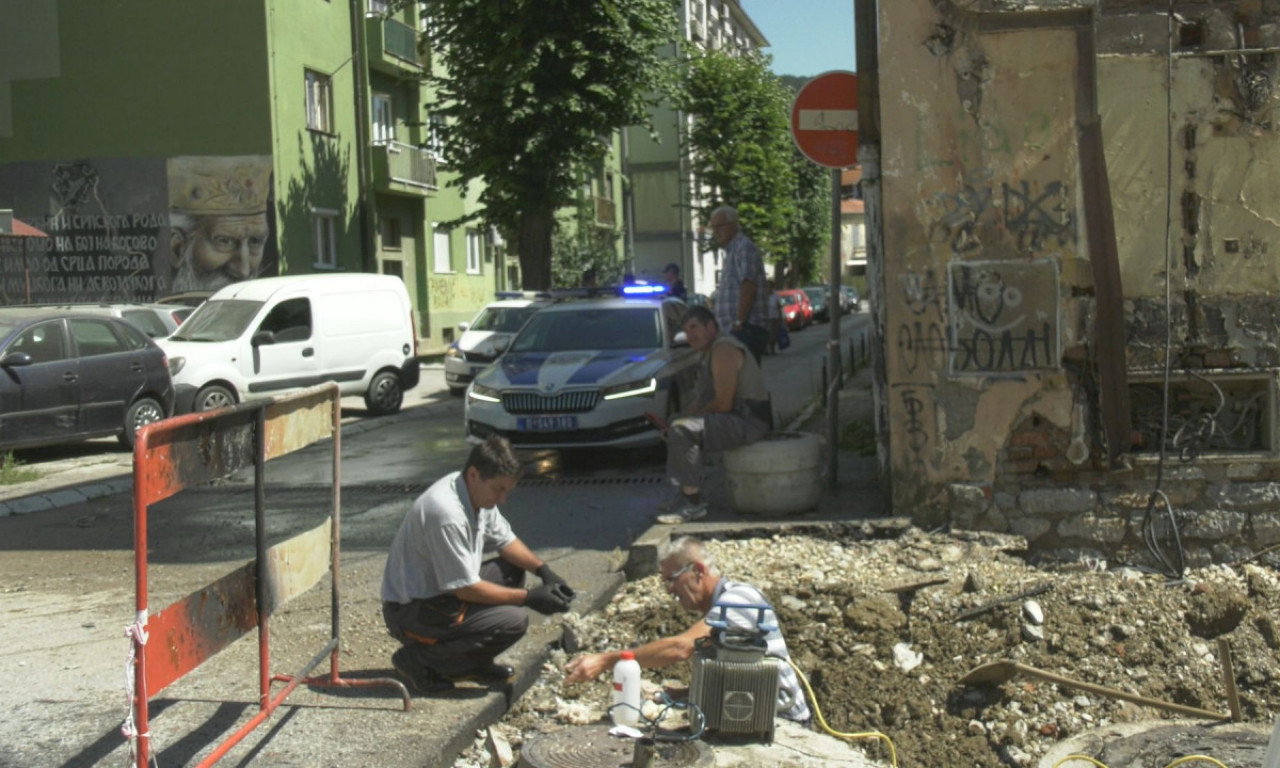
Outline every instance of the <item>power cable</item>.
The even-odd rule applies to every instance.
[[[878,731],[847,733],[836,731],[827,724],[814,693],[807,678],[798,666],[788,658],[788,662],[805,688],[813,705],[816,718],[821,727],[829,734],[838,738],[849,740],[879,739],[884,741],[887,745],[890,753],[891,765],[897,768],[898,764],[894,744],[887,735]]]

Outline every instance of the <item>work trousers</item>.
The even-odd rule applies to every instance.
[[[701,486],[700,463],[703,452],[716,453],[750,444],[759,440],[770,429],[767,424],[749,416],[738,413],[714,413],[691,417],[682,417],[675,420],[668,429],[667,470],[668,476],[679,485],[697,488]]]
[[[508,605],[487,605],[464,602],[449,592],[432,598],[414,600],[409,603],[383,602],[383,617],[390,634],[402,643],[425,666],[446,677],[462,677],[493,661],[496,656],[517,642],[527,631],[528,618],[524,607]],[[500,559],[487,561],[481,568],[480,576],[484,580],[515,588],[523,588],[526,572]]]
[[[745,323],[736,331],[731,331],[732,335],[744,344],[750,350],[758,365],[762,365],[762,358],[766,352],[769,332],[762,326],[750,323]]]

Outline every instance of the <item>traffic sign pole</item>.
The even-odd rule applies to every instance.
[[[857,163],[858,90],[856,73],[841,71],[833,71],[818,75],[803,86],[793,102],[791,117],[792,136],[799,150],[810,160],[831,169],[831,215],[830,280],[827,305],[830,325],[830,338],[827,351],[827,376],[824,381],[824,400],[827,406],[828,482],[833,489],[837,485],[838,420],[838,387],[843,371],[840,352],[841,212],[841,171]]]

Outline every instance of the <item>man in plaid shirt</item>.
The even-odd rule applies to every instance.
[[[751,239],[742,233],[737,210],[730,206],[722,206],[714,210],[709,220],[713,241],[727,252],[715,298],[715,315],[720,328],[727,329],[749,349],[759,365],[766,349],[768,334],[766,327],[768,294],[762,257]]]

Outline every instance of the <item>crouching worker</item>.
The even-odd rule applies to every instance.
[[[663,668],[692,658],[697,641],[711,636],[712,628],[707,619],[720,620],[721,612],[717,605],[762,605],[768,603],[761,591],[751,585],[722,578],[701,540],[683,536],[671,544],[660,564],[660,572],[667,591],[674,596],[682,608],[702,614],[701,618],[682,633],[650,642],[631,650],[642,668]],[[779,716],[798,722],[808,722],[810,714],[799,680],[788,662],[789,652],[772,610],[765,612],[765,621],[773,626],[764,636],[767,646],[767,655],[779,659],[779,703],[794,702],[788,709],[778,712]],[[576,656],[566,666],[566,684],[589,681],[612,669],[620,658],[621,650]],[[728,610],[724,615],[731,626],[754,631],[759,628],[760,612],[755,610]]]
[[[384,621],[391,635],[403,645],[392,656],[393,667],[420,693],[439,693],[453,688],[456,681],[469,680],[497,685],[509,681],[515,671],[494,658],[518,641],[526,632],[528,621],[524,606],[547,615],[567,611],[574,591],[515,535],[498,507],[516,487],[520,466],[507,440],[494,436],[472,450],[463,470],[444,476],[416,499],[397,532],[390,547],[381,589]],[[543,583],[532,589],[524,588],[526,571],[535,573]],[[485,561],[485,554],[494,552],[498,557]]]
[[[768,392],[762,371],[750,351],[733,335],[721,332],[715,317],[709,309],[700,306],[688,309],[681,323],[690,347],[701,354],[694,401],[682,416],[672,422],[667,432],[667,473],[680,488],[671,511],[657,516],[658,523],[676,524],[700,519],[706,515],[707,505],[700,494],[701,456],[703,452],[717,453],[751,444],[761,439],[770,429],[772,419]]]

